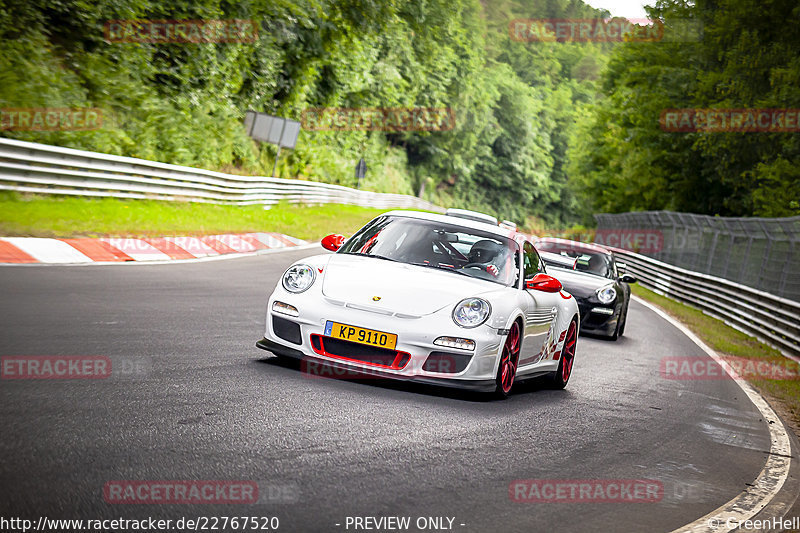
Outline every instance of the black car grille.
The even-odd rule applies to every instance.
[[[398,369],[404,368],[410,359],[410,354],[404,352],[372,346],[314,334],[311,338],[312,347],[316,353],[330,357],[353,360],[377,366]]]

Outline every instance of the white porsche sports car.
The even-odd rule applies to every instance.
[[[492,392],[501,397],[507,396],[516,380],[541,376],[554,388],[563,388],[569,379],[576,351],[580,317],[575,298],[563,291],[560,282],[546,273],[545,266],[528,238],[506,224],[499,225],[493,217],[475,212],[450,209],[447,215],[395,210],[375,218],[348,239],[336,234],[324,238],[321,245],[336,254],[327,253],[300,260],[286,271],[268,301],[265,336],[256,345],[281,357],[294,358],[375,376]]]

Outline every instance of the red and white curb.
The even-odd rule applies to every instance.
[[[289,248],[307,245],[306,241],[278,233],[247,233],[215,235],[196,237],[124,238],[90,238],[68,239],[13,237],[0,238],[0,263],[13,264],[79,264],[96,263],[151,262],[216,258],[225,255],[257,253],[268,250]]]

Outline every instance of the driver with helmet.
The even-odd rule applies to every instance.
[[[499,267],[493,263],[502,261],[502,251],[503,247],[498,243],[487,239],[482,239],[473,244],[468,255],[468,265],[478,267],[493,275],[494,277],[498,277],[500,272]]]

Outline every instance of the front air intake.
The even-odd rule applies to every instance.
[[[459,373],[466,369],[472,357],[471,354],[436,351],[433,351],[428,357],[423,365],[422,369],[429,372],[442,373]]]
[[[284,318],[273,316],[272,319],[272,327],[275,335],[282,339],[294,344],[299,345],[302,343],[302,339],[300,325]]]

